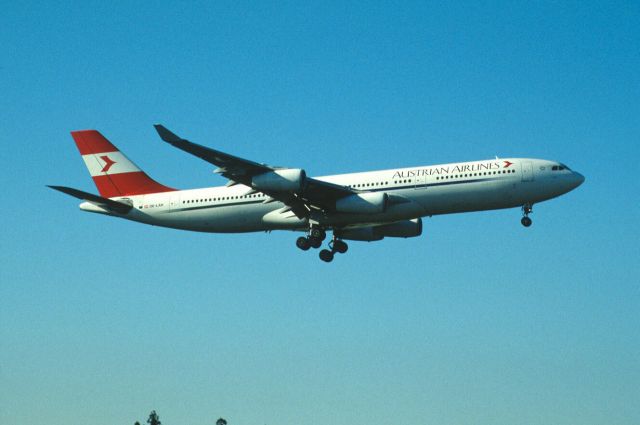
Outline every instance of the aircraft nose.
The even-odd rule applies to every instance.
[[[573,182],[574,188],[578,187],[579,186],[585,181],[585,177],[581,174],[577,172],[573,172]]]

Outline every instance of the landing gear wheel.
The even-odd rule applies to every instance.
[[[332,251],[325,249],[324,249],[320,251],[319,256],[322,261],[327,262],[327,263],[332,261],[334,257],[334,255]]]
[[[313,227],[310,231],[310,237],[316,239],[318,239],[321,243],[326,237],[326,232],[321,228],[317,227]]]
[[[527,216],[526,216],[521,219],[521,224],[525,227],[530,227],[532,224],[532,219]]]
[[[346,253],[348,249],[348,245],[343,241],[337,239],[333,241],[333,247],[332,245],[333,251],[343,254]]]
[[[525,203],[522,207],[523,214],[523,218],[521,220],[521,224],[525,227],[530,227],[533,221],[529,218],[529,214],[532,213],[533,209],[532,211],[533,204],[531,203]]]
[[[311,238],[308,238],[310,246],[317,249],[318,248],[322,245],[322,239],[317,238],[313,237],[309,237]]]
[[[304,251],[310,250],[309,249],[310,247],[310,243],[308,238],[304,237],[300,236],[302,237],[297,238],[296,242],[296,246],[300,249]]]

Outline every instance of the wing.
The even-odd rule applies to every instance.
[[[303,179],[305,184],[298,190],[272,190],[261,188],[257,188],[254,182],[255,177],[280,170],[286,170],[286,168],[267,165],[240,158],[214,149],[202,146],[181,138],[160,124],[154,126],[163,141],[219,167],[215,172],[229,179],[229,186],[240,183],[266,194],[275,200],[283,202],[299,217],[306,216],[313,208],[321,210],[335,210],[335,202],[339,199],[360,192],[347,187],[307,177]]]

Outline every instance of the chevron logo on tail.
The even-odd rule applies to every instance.
[[[105,163],[104,167],[101,170],[101,172],[108,172],[108,170],[117,162],[112,160],[107,156],[109,155],[103,155],[99,157],[105,162]]]

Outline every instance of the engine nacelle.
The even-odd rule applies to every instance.
[[[421,218],[416,218],[418,219],[406,220],[380,226],[373,227],[375,231],[385,237],[392,237],[407,238],[421,236],[423,227]]]
[[[420,236],[422,233],[422,221],[420,217],[416,219],[407,220],[385,225],[371,227],[367,227],[348,229],[343,229],[336,232],[336,236],[343,239],[361,241],[377,241],[387,237],[398,237],[407,238]]]
[[[379,235],[374,232],[374,227],[362,227],[360,228],[343,229],[339,231],[335,230],[334,234],[341,239],[351,240],[358,241],[366,241],[368,242],[382,240],[383,236]]]
[[[302,169],[279,169],[254,176],[252,179],[252,184],[254,188],[261,190],[281,192],[291,191],[292,192],[300,192],[304,186],[306,178],[306,172]]]
[[[365,193],[355,194],[339,199],[336,203],[336,211],[344,213],[363,214],[370,214],[381,213],[386,210],[388,202],[388,196],[386,193],[378,192],[369,192]]]

